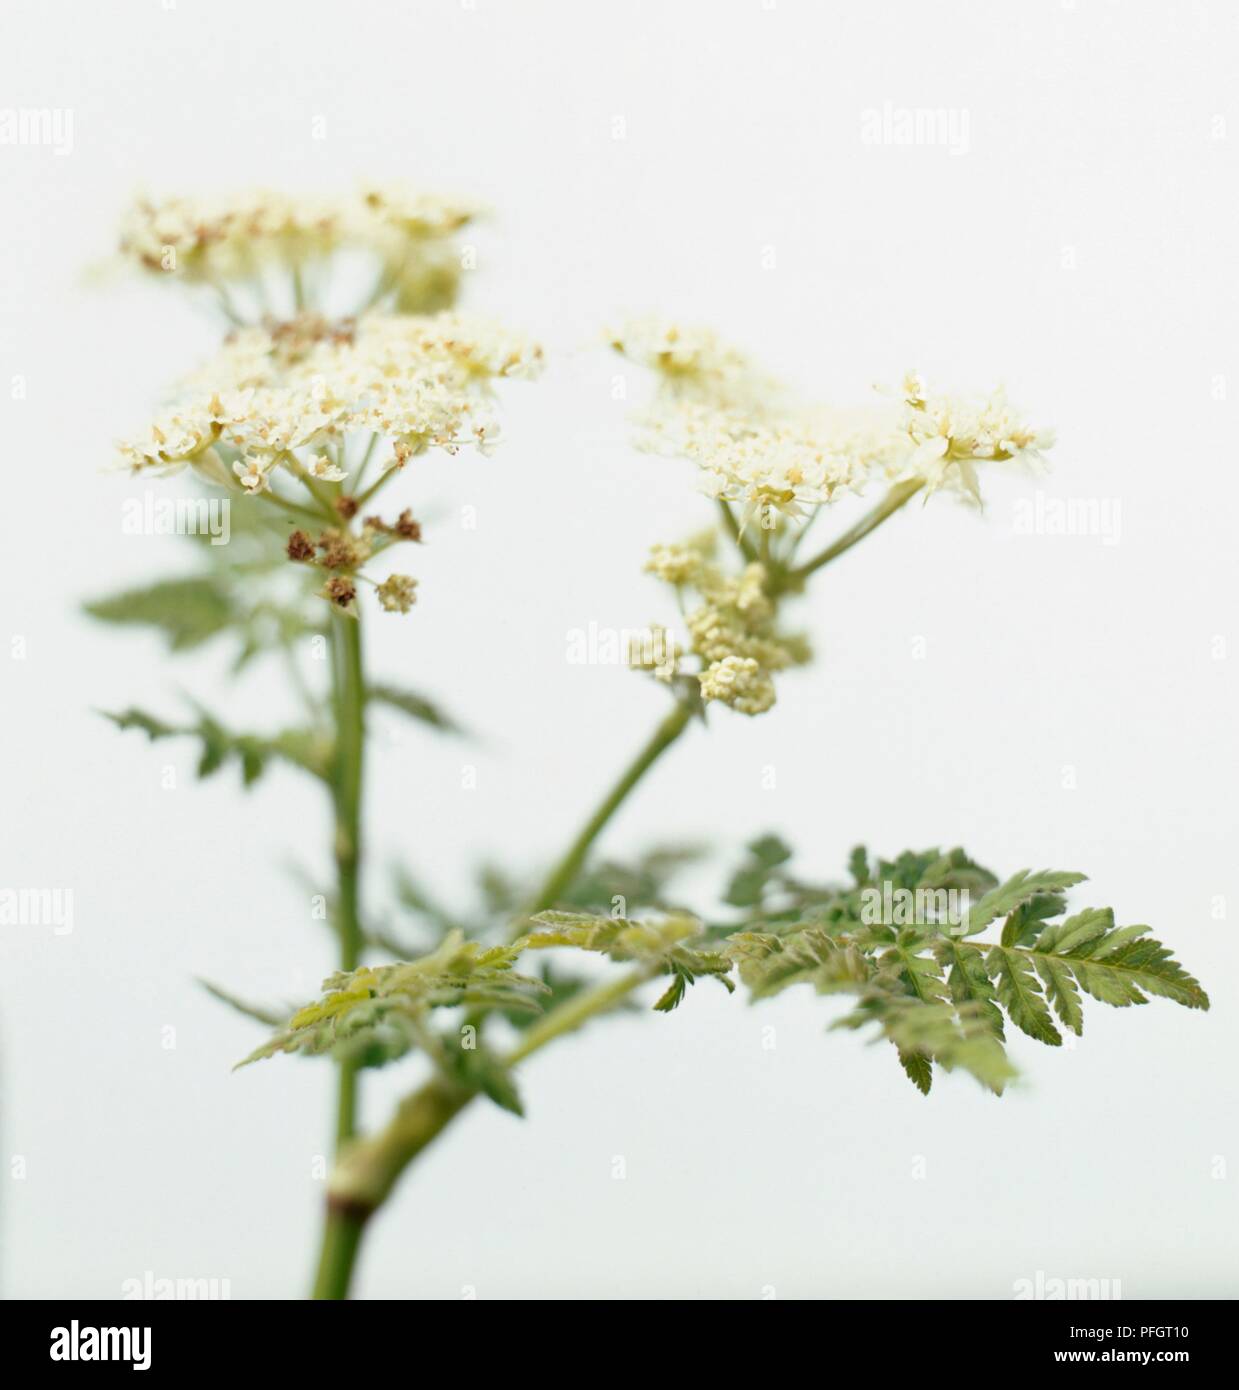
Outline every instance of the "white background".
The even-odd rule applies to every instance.
[[[617,316],[646,309],[712,325],[820,399],[851,404],[913,365],[947,386],[986,389],[998,382],[1061,436],[1047,480],[988,477],[985,519],[940,498],[915,506],[826,574],[803,614],[822,655],[759,721],[721,714],[678,747],[605,836],[611,854],[669,839],[703,840],[729,856],[753,833],[780,831],[819,877],[842,872],[848,850],[961,843],[992,868],[1079,867],[1092,879],[1074,898],[1153,925],[1212,992],[1214,1011],[1087,1009],[1086,1036],[1068,1056],[1015,1035],[1024,1086],[998,1102],[960,1076],[920,1098],[887,1052],[825,1029],[837,1006],[803,992],[752,1009],[706,984],[675,1015],[611,1020],[526,1068],[527,1122],[477,1106],[405,1183],[367,1247],[358,1292],[372,1296],[795,1296],[1010,1296],[1021,1277],[1120,1279],[1124,1297],[1233,1294],[1239,1154],[1236,1094],[1235,527],[1237,12],[1222,3],[595,3],[30,3],[12,5],[0,67],[0,106],[72,109],[73,150],[1,146],[0,358],[4,449],[0,884],[72,888],[75,931],[6,927],[0,942],[0,1149],[26,1171],[0,1188],[5,1293],[116,1296],[130,1277],[226,1277],[234,1297],[293,1296],[306,1287],[323,1187],[312,1171],[328,1140],[329,1067],[292,1058],[229,1074],[258,1033],[198,990],[201,975],[258,1000],[307,998],[330,966],[330,944],[285,866],[323,864],[329,827],[314,790],[281,772],[243,798],[229,773],[199,787],[190,749],[120,735],[91,710],[134,703],[175,715],[181,690],[209,693],[237,722],[274,728],[283,696],[273,678],[224,692],[214,656],[172,664],[156,639],[86,624],[79,601],[186,564],[185,542],[121,534],[121,507],[141,486],[106,472],[112,438],[142,422],[164,385],[211,349],[215,328],[171,289],[83,273],[110,256],[117,214],[133,191],[344,190],[366,176],[479,196],[495,209],[465,301],[542,335],[553,362],[543,383],[508,390],[500,456],[427,462],[405,491],[430,525],[414,615],[372,623],[376,670],[439,697],[485,736],[475,748],[377,719],[371,802],[375,905],[397,857],[458,903],[487,855],[531,876],[556,853],[665,708],[659,688],[618,668],[566,664],[569,629],[666,620],[666,598],[639,570],[647,547],[709,521],[689,466],[635,454],[599,332]],[[1048,497],[1119,501],[1121,539],[1016,535],[1013,507],[1040,487]],[[968,150],[864,143],[863,113],[883,105],[967,112]],[[411,1062],[370,1087],[366,1114],[375,1123],[417,1074]]]

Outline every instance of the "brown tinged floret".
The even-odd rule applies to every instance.
[[[334,604],[339,607],[345,609],[350,608],[356,597],[356,588],[352,581],[344,577],[336,576],[329,579],[322,590],[322,594]]]
[[[347,521],[352,519],[357,513],[359,505],[355,497],[344,495],[340,495],[335,499],[334,506],[341,518]]]
[[[286,548],[289,559],[295,562],[311,563],[314,559],[316,549],[314,541],[308,533],[298,528],[290,534]]]
[[[389,524],[376,515],[365,518],[364,526],[374,532],[412,542],[421,542],[422,530],[420,523],[415,520],[410,509],[406,509],[400,513],[395,523]]]
[[[318,547],[322,552],[321,564],[326,568],[336,570],[355,570],[369,557],[370,551],[368,544],[347,532],[332,528],[326,528],[319,538]]]

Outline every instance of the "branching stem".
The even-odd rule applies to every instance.
[[[402,1102],[386,1129],[343,1146],[330,1182],[326,1224],[314,1298],[346,1299],[367,1221],[387,1199],[401,1174],[474,1098],[477,1093],[438,1073]],[[693,713],[691,705],[678,701],[600,804],[528,904],[522,919],[552,906],[569,890],[602,830],[652,766],[686,729]],[[640,968],[567,999],[532,1026],[504,1060],[509,1067],[516,1066],[554,1040],[580,1028],[591,1019],[612,1009],[650,977]],[[807,564],[784,574],[783,585],[800,587],[809,576],[860,541],[907,502],[924,485],[920,479],[895,484],[880,505]],[[727,501],[718,504],[725,528],[745,558],[755,558],[759,552],[742,532]]]
[[[685,730],[692,716],[692,707],[678,700],[671,713],[667,715],[595,811],[565,854],[551,872],[527,907],[525,916],[547,909],[560,900],[577,875],[598,835],[649,769]]]
[[[324,1240],[314,1291],[315,1299],[342,1299],[348,1296],[353,1272],[368,1219],[384,1204],[404,1170],[474,1098],[476,1093],[436,1075],[401,1103],[388,1127],[376,1134],[353,1142],[342,1155],[331,1178]],[[558,1037],[578,1029],[591,1019],[614,1008],[650,977],[646,969],[637,969],[567,1000],[530,1028],[521,1042],[505,1059],[509,1067],[518,1064]]]
[[[857,544],[898,510],[925,485],[923,478],[914,478],[895,484],[880,503],[857,523],[811,560],[789,572],[787,576],[788,582],[800,585],[811,575]]]

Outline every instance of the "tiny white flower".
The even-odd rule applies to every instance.
[[[318,455],[309,462],[306,469],[312,477],[320,480],[332,482],[343,480],[347,475],[346,471],[336,465],[325,455]]]
[[[269,476],[270,464],[255,458],[237,459],[233,466],[233,471],[246,491],[252,494],[262,493],[270,490]]]

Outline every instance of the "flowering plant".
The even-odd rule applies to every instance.
[[[726,912],[690,913],[668,896],[677,856],[658,851],[629,866],[595,860],[594,846],[617,808],[692,724],[770,712],[782,672],[811,662],[811,642],[786,617],[812,580],[919,495],[947,493],[978,507],[984,466],[1041,461],[1052,436],[1027,424],[1000,392],[978,401],[936,393],[915,373],[873,407],[845,412],[802,404],[711,333],[640,320],[612,334],[612,347],[651,372],[655,389],[640,422],[640,446],[695,464],[714,511],[712,529],[655,547],[646,564],[679,605],[684,634],[656,625],[630,645],[629,664],[667,687],[668,712],[539,884],[492,884],[486,919],[462,924],[404,882],[403,903],[433,939],[413,958],[369,920],[363,896],[367,711],[383,703],[440,730],[451,721],[417,694],[369,679],[362,631],[382,614],[408,615],[418,598],[417,578],[387,565],[388,555],[415,555],[423,531],[414,506],[388,502],[429,451],[495,446],[500,384],[538,376],[543,353],[531,339],[455,310],[461,255],[454,239],[475,211],[471,207],[374,187],[349,200],[308,205],[266,194],[206,204],[140,202],[123,228],[122,251],[141,269],[211,298],[231,326],[218,356],[183,382],[154,421],[118,449],[124,468],[163,475],[190,469],[234,505],[233,545],[203,548],[198,571],[90,604],[99,620],[158,627],[177,651],[232,637],[239,668],[268,655],[283,660],[305,720],[275,734],[234,731],[204,709],[178,724],[133,707],[111,717],[154,738],[195,738],[202,776],[235,761],[248,785],[278,758],[320,783],[334,811],[332,916],[339,964],[318,998],[291,1012],[244,1005],[221,987],[213,991],[272,1030],[247,1063],[285,1052],[328,1056],[337,1067],[336,1144],[314,1295],[346,1296],[365,1231],[407,1167],[479,1097],[523,1114],[515,1073],[526,1058],[657,985],[653,1012],[674,1010],[703,978],[760,999],[797,985],[852,998],[836,1026],[869,1030],[889,1043],[914,1086],[928,1094],[936,1071],[963,1071],[997,1094],[1015,1075],[1005,1047],[1008,1024],[1049,1046],[1082,1029],[1083,995],[1122,1008],[1158,995],[1190,1008],[1208,1008],[1205,991],[1142,926],[1116,926],[1111,910],[1089,907],[1066,916],[1066,895],[1083,874],[1023,870],[1001,881],[959,849],[906,852],[887,860],[855,848],[842,883],[792,871],[790,850],[774,835],[754,841],[722,889]],[[360,1134],[356,1098],[366,1070],[417,1057],[424,1074],[383,1127]],[[836,498],[877,487],[882,495],[863,518],[814,553],[808,535]],[[330,689],[315,690],[302,660],[310,642],[330,653]],[[591,955],[623,967],[609,972],[562,962]],[[351,304],[339,301],[350,281],[362,284]]]

